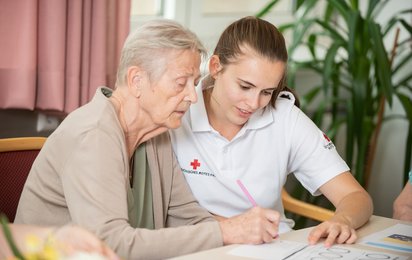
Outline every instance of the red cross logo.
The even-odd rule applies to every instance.
[[[329,142],[331,142],[330,138],[324,133],[323,134],[324,138]]]
[[[199,164],[198,159],[194,159],[194,161],[189,164],[194,168],[192,169],[196,170],[198,166],[199,168],[200,166],[200,162]]]

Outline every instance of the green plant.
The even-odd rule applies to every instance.
[[[9,227],[9,222],[6,216],[2,214],[0,214],[0,219],[1,229],[0,231],[3,232],[6,241],[10,247],[14,256],[18,259],[24,260],[25,258],[19,250],[14,240]]]
[[[405,10],[396,14],[385,24],[380,24],[377,18],[389,1],[369,0],[365,12],[361,12],[358,0],[330,0],[326,1],[308,0],[299,0],[294,13],[296,21],[278,27],[283,32],[292,32],[292,41],[288,49],[289,54],[288,85],[293,87],[296,73],[300,69],[312,70],[322,78],[321,84],[313,87],[301,97],[302,109],[309,114],[317,125],[321,127],[333,140],[342,129],[346,134],[345,141],[344,156],[355,177],[363,186],[367,188],[380,130],[383,123],[394,118],[403,118],[407,120],[409,128],[405,136],[406,140],[404,170],[405,182],[410,168],[412,141],[412,70],[407,68],[411,66],[412,58],[411,43],[412,27],[402,18],[406,14],[411,14],[412,10]],[[392,106],[395,98],[399,101],[405,113],[401,115],[385,116],[385,107]],[[296,50],[306,48],[311,55],[308,60],[302,61],[294,59]],[[256,16],[261,17],[267,14],[278,1],[271,1]],[[399,28],[404,28],[408,35],[405,40],[399,41]],[[318,103],[313,113],[306,111],[309,105],[313,103],[315,99]],[[385,49],[384,38],[393,37],[390,41],[395,44]],[[324,12],[320,15],[314,15],[314,10],[320,10],[324,5]],[[331,117],[330,122],[326,122],[325,116]]]

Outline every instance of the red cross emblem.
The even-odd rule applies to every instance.
[[[194,161],[189,164],[194,168],[192,169],[196,170],[198,166],[199,168],[200,166],[200,162],[199,164],[198,159],[194,159]]]
[[[328,141],[326,142],[331,142],[330,138],[324,133],[323,134],[324,138]]]

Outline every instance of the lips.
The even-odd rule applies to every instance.
[[[238,108],[237,108],[239,112],[240,116],[245,117],[249,117],[251,116],[253,112],[250,112],[250,111]]]
[[[187,109],[179,109],[174,112],[181,115],[184,115],[186,113]]]
[[[174,112],[182,115],[184,115],[186,111],[176,111]]]
[[[247,113],[251,114],[253,112],[250,112],[246,110],[245,110],[239,108],[239,110],[243,113]]]

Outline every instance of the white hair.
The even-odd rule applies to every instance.
[[[127,81],[127,71],[130,66],[141,66],[149,75],[150,79],[157,79],[165,69],[166,67],[168,53],[172,50],[191,50],[198,51],[204,59],[207,55],[207,51],[201,42],[195,34],[178,23],[174,21],[165,19],[159,19],[147,22],[129,35],[126,40],[123,47],[117,74],[117,80],[116,85],[124,85]],[[159,66],[159,60],[163,60],[163,65]]]

